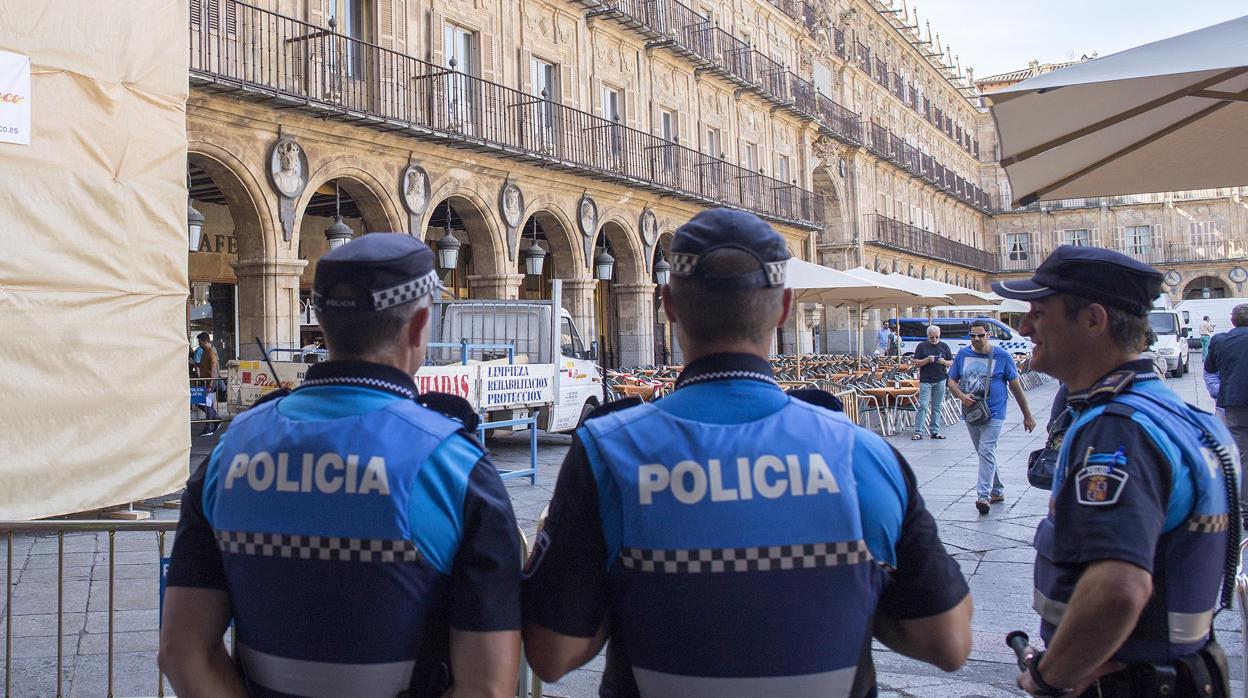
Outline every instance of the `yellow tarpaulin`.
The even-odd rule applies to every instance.
[[[0,143],[0,519],[35,518],[119,504],[176,490],[186,478],[189,444],[185,322],[187,287],[185,106],[188,92],[186,0],[63,3],[57,0],[0,0],[0,49],[31,57],[31,144]]]

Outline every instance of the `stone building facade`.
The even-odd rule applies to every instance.
[[[656,295],[654,272],[674,229],[704,207],[729,206],[753,211],[776,225],[796,257],[840,268],[860,266],[983,289],[1001,272],[1022,271],[1070,221],[1054,222],[1039,212],[1003,212],[993,203],[1008,198],[988,115],[978,104],[973,76],[914,13],[874,0],[254,0],[190,0],[190,98],[187,108],[191,205],[205,215],[204,237],[190,257],[190,327],[213,331],[226,357],[253,354],[253,336],[272,347],[299,347],[317,331],[307,302],[312,270],[333,235],[396,231],[459,245],[458,259],[443,280],[460,298],[548,298],[552,279],[562,279],[564,304],[607,365],[625,366],[679,360]],[[845,349],[859,321],[846,308],[802,308],[776,337],[780,352]],[[1244,204],[1226,197],[1191,210],[1201,223],[1243,227]],[[1110,218],[1087,224],[1106,240],[1133,225],[1110,208]],[[1171,201],[1138,210],[1176,226],[1184,216]],[[1005,246],[1017,230],[1031,233],[1026,260],[1013,259]],[[525,273],[530,247],[545,251],[542,274]]]

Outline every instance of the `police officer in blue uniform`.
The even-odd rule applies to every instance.
[[[320,258],[312,292],[331,360],[309,367],[305,381],[293,392],[261,403],[236,418],[209,458],[192,475],[186,491],[164,598],[160,664],[180,696],[443,696],[449,688],[453,695],[513,696],[518,668],[520,615],[520,543],[509,497],[493,465],[470,433],[472,409],[452,396],[417,395],[412,377],[425,358],[432,299],[440,288],[430,248],[408,235],[373,232]],[[232,662],[222,644],[222,634],[233,620],[238,650]]]
[[[870,652],[872,635],[898,651],[951,671],[962,664],[969,653],[971,599],[957,563],[945,552],[907,464],[886,442],[822,405],[835,404],[828,394],[797,399],[779,389],[766,356],[776,329],[788,317],[793,293],[785,288],[785,239],[760,219],[745,212],[717,209],[700,213],[677,231],[671,246],[672,282],[663,289],[663,303],[688,361],[672,394],[655,403],[620,401],[595,411],[577,432],[559,476],[546,523],[526,568],[524,633],[528,660],[539,675],[550,682],[592,659],[609,639],[600,695],[626,697],[861,696],[874,694],[875,678]]]
[[[1034,695],[1141,696],[1226,696],[1228,681],[1225,658],[1213,637],[1212,618],[1228,602],[1238,545],[1237,467],[1229,434],[1215,418],[1184,403],[1160,381],[1149,360],[1138,358],[1150,326],[1146,315],[1161,288],[1162,274],[1115,251],[1062,245],[1044,262],[1030,279],[992,284],[999,295],[1032,303],[1019,329],[1035,343],[1031,366],[1061,380],[1067,389],[1065,424],[1053,480],[1050,513],[1037,529],[1034,604],[1048,651],[1033,656],[1017,683]]]

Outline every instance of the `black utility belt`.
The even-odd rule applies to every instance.
[[[1206,646],[1197,652],[1166,663],[1138,663],[1129,665],[1121,671],[1102,677],[1083,693],[1083,697],[1116,698],[1141,698],[1157,696],[1168,698],[1229,698],[1229,669],[1225,653],[1215,641],[1211,640]]]

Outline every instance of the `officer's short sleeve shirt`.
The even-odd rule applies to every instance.
[[[864,431],[853,456],[863,464],[861,471],[856,466],[865,539],[876,558],[893,566],[891,582],[878,606],[878,612],[899,620],[934,616],[953,608],[969,592],[958,565],[946,552],[938,536],[935,520],[926,508],[908,463],[883,440]],[[566,635],[582,637],[594,636],[609,610],[607,545],[602,530],[597,488],[581,432],[576,436],[562,466],[543,531],[538,536],[526,572],[524,591],[524,620]],[[716,408],[721,416],[734,406],[720,403]]]
[[[1078,430],[1070,449],[1064,477],[1053,507],[1055,562],[1079,566],[1101,560],[1117,560],[1127,562],[1152,572],[1157,542],[1164,531],[1172,479],[1170,463],[1140,425],[1124,412],[1110,411],[1100,415]],[[1116,475],[1107,478],[1089,476],[1087,468],[1111,465]],[[1152,369],[1145,360],[1123,366],[1146,372]],[[1070,396],[1071,404],[1079,405],[1080,395]]]
[[[479,447],[464,436],[455,434],[434,451],[422,468],[469,469],[462,513],[462,532],[449,567],[450,589],[447,619],[452,628],[470,631],[513,630],[520,628],[520,598],[518,581],[521,567],[519,536],[507,491],[492,463]],[[201,462],[188,481],[166,580],[168,585],[228,590],[228,586],[221,553],[203,505],[206,475],[216,464],[216,450]],[[414,511],[409,516],[417,522],[421,513]]]

